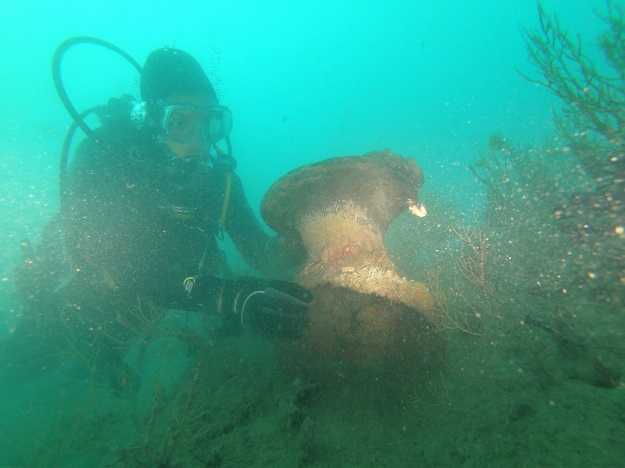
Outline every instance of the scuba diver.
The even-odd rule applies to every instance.
[[[103,45],[133,60],[109,43],[93,38],[74,38],[58,47],[53,69],[57,91],[74,120],[64,146],[61,168],[61,210],[44,229],[38,249],[33,249],[27,241],[22,243],[24,260],[16,275],[18,295],[25,307],[21,322],[22,334],[58,339],[63,330],[73,329],[88,346],[99,345],[99,361],[121,365],[122,358],[115,345],[126,340],[123,315],[138,299],[172,309],[214,312],[221,316],[226,330],[250,329],[273,336],[292,337],[303,333],[311,293],[294,283],[253,277],[232,277],[217,239],[226,232],[246,261],[266,277],[277,277],[304,260],[304,247],[266,234],[250,208],[232,156],[229,135],[231,127],[231,110],[220,104],[216,92],[200,64],[191,55],[171,47],[152,51],[141,70],[139,103],[129,96],[109,100],[108,105],[92,109],[102,123],[95,131],[85,124],[86,112],[79,114],[70,103],[60,80],[60,59],[67,49],[81,42]],[[67,159],[73,133],[79,127],[88,135],[79,145],[68,168]],[[52,314],[56,325],[49,326]]]

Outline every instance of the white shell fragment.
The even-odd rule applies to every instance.
[[[417,217],[422,218],[426,216],[427,214],[427,210],[424,204],[420,203],[416,203],[411,200],[409,200],[408,204],[408,208],[411,214]]]

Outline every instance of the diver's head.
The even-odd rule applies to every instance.
[[[146,60],[141,79],[141,97],[147,104],[148,118],[155,123],[161,139],[176,156],[182,157],[207,153],[212,145],[218,141],[227,137],[231,127],[231,118],[229,110],[219,104],[214,88],[198,62],[186,52],[172,48],[164,48],[153,51]]]

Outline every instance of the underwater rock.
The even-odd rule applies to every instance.
[[[296,345],[306,366],[314,366],[315,362],[334,362],[364,368],[390,369],[399,363],[410,366],[419,363],[436,361],[428,352],[441,349],[440,337],[434,332],[439,321],[432,296],[425,285],[402,277],[395,268],[384,246],[384,235],[391,222],[407,208],[414,216],[426,216],[425,208],[418,203],[418,191],[423,181],[422,173],[414,160],[385,151],[356,156],[333,158],[299,168],[290,172],[273,184],[263,200],[262,214],[268,225],[287,238],[300,238],[308,253],[307,261],[297,274],[297,282],[313,291],[315,299],[311,307],[309,329]]]

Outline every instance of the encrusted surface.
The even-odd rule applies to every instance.
[[[412,158],[405,158],[387,151],[370,153],[360,156],[348,156],[329,159],[293,170],[273,184],[264,198],[261,209],[262,215],[268,225],[283,235],[296,232],[297,223],[305,216],[331,206],[342,200],[351,200],[359,206],[366,208],[368,215],[383,233],[391,221],[404,209],[416,200],[418,190],[423,183],[422,172]]]

